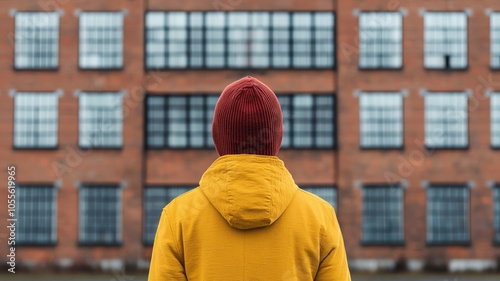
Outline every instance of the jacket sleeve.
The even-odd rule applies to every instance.
[[[148,281],[186,280],[187,280],[184,267],[184,261],[183,254],[175,236],[175,234],[172,230],[168,217],[168,213],[165,208],[162,212],[158,226],[154,242],[148,278]]]
[[[330,222],[333,227],[326,232],[327,237],[322,241],[333,241],[329,243],[325,242],[325,246],[328,245],[326,255],[321,262],[316,276],[315,281],[350,281],[351,279],[344,243],[339,224],[334,212],[333,210],[332,216],[334,220]]]

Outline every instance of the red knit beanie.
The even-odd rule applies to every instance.
[[[283,131],[282,118],[282,114],[279,102],[274,92],[263,83],[253,77],[247,76],[228,85],[224,90],[219,98],[215,108],[212,126],[212,134],[216,150],[220,156],[228,154],[255,154],[276,156],[281,145]]]

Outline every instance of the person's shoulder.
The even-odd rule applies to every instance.
[[[199,187],[196,187],[178,196],[168,203],[163,209],[163,211],[171,215],[178,217],[180,217],[192,214],[193,211],[199,210],[205,207],[209,202]]]
[[[302,206],[306,206],[305,205],[309,206],[314,209],[318,210],[318,209],[326,213],[336,212],[335,211],[331,204],[322,198],[313,193],[310,192],[300,188],[298,188],[297,193],[297,198]]]

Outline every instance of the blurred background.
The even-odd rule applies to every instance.
[[[321,196],[334,206],[343,232],[351,270],[356,273],[400,272],[397,276],[355,275],[355,280],[420,280],[421,273],[438,272],[449,274],[425,280],[442,280],[460,272],[475,272],[497,281],[500,259],[500,25],[500,2],[496,0],[467,1],[463,0],[305,0],[285,1],[243,0],[177,1],[139,0],[89,1],[79,0],[0,0],[0,135],[1,199],[0,258],[4,274],[12,265],[9,220],[15,212],[15,272],[56,272],[46,280],[54,280],[60,272],[113,272],[102,280],[143,280],[148,268],[154,237],[161,209],[178,195],[197,186],[202,173],[217,157],[211,137],[211,121],[217,97],[226,85],[248,74],[261,80],[275,90],[283,110],[285,131],[280,156],[300,187]],[[6,200],[15,189],[15,204]],[[482,280],[479,274],[469,280]]]

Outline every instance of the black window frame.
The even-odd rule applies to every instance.
[[[426,237],[426,244],[432,246],[450,246],[454,245],[461,246],[469,246],[471,242],[471,206],[470,202],[471,196],[470,187],[468,184],[460,183],[441,183],[439,184],[429,184],[426,188],[426,222],[427,226]],[[432,238],[439,233],[434,233],[434,231],[440,231],[449,227],[445,223],[453,222],[453,219],[449,216],[457,216],[456,209],[459,206],[450,197],[446,198],[442,198],[443,194],[436,195],[431,193],[439,190],[443,192],[446,190],[454,191],[459,190],[465,191],[465,198],[460,198],[456,200],[463,200],[466,204],[462,211],[464,216],[458,219],[462,219],[464,223],[463,228],[459,226],[455,226],[448,232],[439,235],[463,235],[462,239],[454,238],[444,239],[446,238]],[[442,214],[433,214],[433,211],[436,212],[436,206],[433,204],[449,204],[445,207],[439,206],[438,212],[444,212],[447,216],[438,222],[433,224],[432,221],[433,216],[445,216]],[[461,194],[456,193],[452,195],[458,198]],[[431,197],[433,196],[440,196],[436,199]],[[458,232],[462,230],[462,234]],[[436,219],[442,219],[440,217]]]
[[[361,11],[358,16],[359,32],[359,53],[358,68],[361,70],[401,70],[404,66],[403,32],[404,28],[404,18],[401,11]],[[380,51],[373,51],[371,57],[375,57],[379,58],[378,65],[368,66],[362,65],[363,57],[368,51],[364,49],[365,44],[369,44],[374,48],[377,44],[382,45],[392,45],[399,49],[399,54],[395,54],[400,56],[400,65],[391,66],[383,65],[382,61],[384,57],[392,57],[392,53],[385,53],[380,50],[380,46],[377,46]],[[383,26],[375,27],[364,27],[362,23],[362,17],[369,14],[374,15],[394,14],[400,16],[401,20],[400,26],[390,27]],[[399,32],[400,41],[396,42],[392,42],[384,38],[381,34],[389,33],[387,31],[392,32]],[[375,38],[366,38],[367,30],[365,29],[370,29],[371,32],[378,34]],[[384,54],[389,54],[388,56],[384,56]]]
[[[14,36],[13,40],[14,48],[14,54],[13,69],[17,71],[56,71],[59,69],[60,57],[60,12],[56,11],[51,12],[43,11],[29,11],[16,11],[14,15]],[[20,14],[38,14],[47,16],[49,14],[54,14],[57,18],[57,26],[46,28],[48,29],[56,34],[56,38],[50,38],[52,45],[56,44],[57,48],[55,51],[49,48],[50,50],[49,52],[54,54],[55,61],[55,65],[41,66],[37,65],[25,66],[19,66],[17,62],[19,48],[19,44],[23,43],[29,45],[30,43],[20,41],[20,39],[25,39],[29,40],[37,41],[38,44],[46,43],[40,38],[42,34],[40,30],[36,30],[37,33],[38,31],[38,35],[35,39],[33,35],[36,31],[28,31],[32,34],[27,35],[23,35],[24,33],[18,29],[17,18]],[[33,61],[33,57],[29,56],[29,60]],[[32,23],[34,27],[37,24]],[[46,37],[42,39],[48,39]],[[32,21],[35,19],[31,19]],[[37,49],[40,50],[41,48]]]
[[[82,11],[79,11],[78,18],[78,66],[79,70],[86,71],[91,71],[95,70],[100,71],[119,71],[124,69],[125,65],[125,15],[123,11],[117,11],[109,10],[111,11],[93,10],[86,10]],[[102,49],[97,51],[100,61],[98,66],[86,66],[82,65],[83,54],[82,45],[84,41],[82,39],[82,15],[86,14],[112,14],[121,15],[122,19],[121,24],[121,30],[122,31],[118,30],[118,35],[121,31],[121,48],[119,51],[121,55],[114,57],[116,58],[121,57],[121,64],[113,66],[114,65],[103,65],[102,60],[103,58]],[[105,29],[116,28],[114,27],[104,26]],[[107,38],[111,41],[117,37],[116,36],[111,39]],[[116,34],[117,30],[114,30]],[[87,41],[85,44],[89,44]],[[100,44],[102,45],[102,41]]]
[[[123,202],[122,187],[118,184],[111,184],[83,183],[78,188],[78,246],[121,246],[123,241]],[[114,195],[109,192],[108,196],[87,194],[86,190],[94,191],[99,189],[106,190],[113,190],[116,192]],[[97,239],[85,238],[92,234],[109,235],[113,236],[109,242],[105,238]],[[95,218],[99,217],[97,210],[101,211],[101,217],[105,210],[115,213],[107,216],[108,221],[104,218],[98,220]],[[92,201],[94,208],[86,208],[89,203],[84,201],[88,199],[87,197],[91,197],[94,201],[97,197],[101,202]],[[93,214],[89,215],[87,211],[91,211]],[[116,198],[111,197],[116,196]]]
[[[469,65],[469,59],[468,61],[469,52],[468,39],[469,41],[468,30],[469,26],[468,15],[467,11],[424,11],[424,41],[423,57],[424,55],[423,65],[426,70],[453,71],[463,71],[468,69]],[[430,30],[425,23],[426,19],[425,18],[428,14],[443,14],[441,15],[449,14],[447,15],[456,14],[464,14],[466,21],[466,25],[464,30],[460,27],[455,27],[451,28],[445,27],[437,28],[434,26],[431,30],[434,31],[444,30],[445,33],[450,33],[450,30],[455,31],[461,32],[465,32],[465,37],[464,42],[460,42],[456,44],[464,44],[463,49],[465,49],[464,53],[459,53],[458,57],[465,57],[465,66],[461,67],[451,67],[451,60],[453,56],[451,53],[449,44],[456,43],[449,39],[444,36],[439,36],[440,41],[435,42],[428,39],[429,35],[427,30]],[[428,44],[440,45],[444,45],[447,47],[443,47],[436,52],[439,55],[444,55],[444,65],[441,67],[434,66],[429,66],[426,62],[426,58],[429,52],[427,48],[430,48]],[[454,39],[457,40],[462,40],[460,39]]]
[[[493,197],[492,195],[493,201],[493,211],[494,229],[494,233],[493,244],[496,246],[500,246],[500,183],[497,183],[493,185],[493,191],[492,189]]]
[[[405,243],[405,206],[404,208],[405,192],[403,184],[364,184],[362,187],[362,235],[360,243],[364,246],[403,246]],[[388,205],[384,205],[381,203],[387,203]],[[393,213],[398,211],[400,213]],[[379,205],[383,205],[381,208]]]
[[[143,192],[143,219],[142,240],[143,246],[152,246],[154,241],[159,221],[164,207],[177,197],[194,189],[197,185],[145,185]],[[181,192],[174,196],[171,194],[159,194],[162,193],[168,193],[168,189],[179,189]],[[154,194],[147,194],[151,191],[156,189],[157,192],[151,192]],[[164,199],[163,195],[167,195],[164,201],[161,201]],[[156,201],[153,202],[149,201],[152,199]]]
[[[211,127],[213,115],[213,108],[207,102],[208,97],[218,97],[218,94],[174,94],[148,94],[146,98],[145,107],[145,142],[145,149],[214,149],[211,131]],[[287,99],[290,101],[284,111],[283,118],[284,126],[288,123],[289,128],[284,130],[283,139],[288,136],[290,140],[290,145],[286,145],[282,143],[281,149],[322,149],[327,150],[336,148],[337,141],[336,136],[337,121],[336,110],[336,95],[332,93],[308,93],[282,94],[278,93],[277,96],[283,110],[282,100]],[[170,130],[163,129],[163,145],[154,146],[150,146],[148,138],[150,137],[149,132],[150,124],[148,115],[149,113],[149,97],[162,97],[166,100],[178,97],[186,98],[187,102],[184,105],[184,115],[186,118],[187,127],[190,123],[190,119],[186,117],[189,111],[189,97],[197,98],[204,97],[204,110],[203,115],[205,126],[202,134],[205,135],[204,145],[200,146],[190,146],[190,133],[188,127],[185,128],[186,134],[186,141],[184,146],[169,146],[165,140],[169,138]],[[313,102],[312,107],[307,109],[311,114],[310,123],[311,128],[309,137],[313,144],[301,146],[295,144],[295,138],[297,134],[294,126],[299,123],[293,116],[296,116],[292,103],[293,99],[301,95],[311,97]],[[332,142],[325,145],[318,145],[318,141],[322,132],[317,128],[331,128],[331,136],[327,131],[323,137],[326,139],[331,138]],[[168,112],[168,102],[164,102],[163,105],[163,124],[168,124],[168,119],[165,114]],[[329,104],[318,103],[321,97],[327,98],[332,100],[331,108],[327,108]],[[331,123],[329,117],[322,118],[317,116],[329,109],[331,110]],[[326,124],[317,122],[318,119],[325,119]],[[321,107],[325,107],[324,111],[320,111]],[[166,125],[162,126],[167,129]]]
[[[337,146],[337,98],[336,94],[330,93],[305,93],[283,94],[278,93],[277,96],[283,112],[283,123],[284,127],[283,136],[283,141],[281,147],[282,150],[289,149],[335,149]],[[312,106],[309,110],[312,113],[309,124],[311,125],[310,136],[312,144],[310,145],[296,145],[296,138],[299,133],[295,129],[297,123],[302,123],[297,121],[297,109],[293,106],[294,101],[292,100],[300,96],[307,96],[311,97],[313,101]],[[325,135],[324,137],[332,139],[332,143],[325,145],[318,145],[318,126],[322,125],[318,121],[318,113],[320,112],[317,107],[324,107],[329,106],[324,104],[318,104],[318,97],[327,97],[332,99],[331,110],[331,128],[331,135]],[[285,145],[285,137],[288,137],[290,141],[289,145]],[[282,104],[284,99],[288,99],[289,101],[287,105]],[[289,123],[289,127],[287,130],[287,121]],[[329,121],[329,117],[327,117],[326,120]]]
[[[12,136],[12,148],[16,150],[50,150],[57,149],[59,144],[59,140],[58,136],[59,132],[59,100],[60,92],[57,91],[53,92],[39,92],[28,91],[24,92],[15,92],[14,95],[13,121]],[[20,118],[26,121],[22,123],[25,124],[28,119],[34,126],[38,126],[36,130],[28,131],[29,130],[20,131],[18,123],[20,116],[19,107],[20,97],[25,95],[37,96],[37,99],[41,99],[43,95],[46,97],[53,96],[55,103],[52,108],[45,110],[52,113],[55,112],[55,118],[44,118],[42,121],[39,114],[37,118]],[[40,136],[42,128],[40,127],[41,121],[48,122],[51,124],[53,130],[45,131],[46,134],[48,132],[54,135],[55,141],[54,145],[44,145],[40,144]],[[36,145],[19,145],[16,140],[20,133],[28,134],[31,132],[33,138],[35,138],[37,143]],[[31,106],[24,111],[35,114],[36,112],[40,113],[42,105],[40,103]],[[22,106],[26,108],[26,105]]]
[[[405,119],[404,112],[404,92],[400,91],[380,91],[374,92],[368,91],[359,92],[359,123],[360,127],[359,140],[359,145],[362,150],[380,150],[403,149],[404,145],[405,128],[404,123]],[[369,127],[375,123],[381,125],[386,130],[370,131],[374,134],[385,142],[384,139],[388,138],[387,134],[395,134],[399,133],[399,136],[396,135],[393,137],[400,138],[400,143],[392,145],[387,145],[365,144],[364,138],[366,135],[366,130],[363,130],[363,127]],[[396,121],[396,126],[400,125],[400,130],[388,130],[386,121],[390,119],[395,120],[395,118],[387,117],[387,113],[386,109],[391,106],[395,107],[399,105],[392,105],[382,104],[384,101],[387,102],[387,96],[392,96],[394,95],[399,97],[401,103],[399,108],[396,108],[394,112],[400,111],[394,115],[399,114],[401,118]],[[363,104],[363,96],[378,96],[382,96],[382,101],[375,103],[368,102],[368,107],[373,115],[373,111],[377,111],[378,115],[374,118],[371,118],[369,122],[365,124],[368,119],[362,117],[367,113],[363,110],[367,109]],[[381,105],[382,110],[376,107]],[[379,122],[373,122],[373,119]]]
[[[16,204],[15,208],[16,212],[14,219],[17,219],[16,224],[16,246],[38,247],[39,246],[55,246],[58,241],[57,228],[58,230],[58,187],[54,184],[42,184],[18,184],[16,188]],[[29,236],[43,232],[50,231],[44,234],[49,238],[43,241],[36,238],[24,239],[25,234],[29,233],[34,230]],[[23,198],[26,194],[31,201],[26,203],[31,211],[29,215],[24,214],[25,210],[24,203],[27,198]],[[31,189],[29,192],[25,193],[22,189]],[[44,189],[45,194],[41,196],[41,189]],[[27,227],[23,225],[28,221],[30,225]],[[43,202],[44,198],[50,200],[49,202]],[[47,225],[47,221],[50,221],[50,225]]]
[[[146,149],[214,149],[211,131],[212,121],[215,105],[220,95],[218,94],[147,94],[145,102],[145,124],[144,128],[145,138],[144,144]],[[170,145],[171,130],[169,130],[170,122],[169,113],[170,99],[182,98],[186,101],[184,105],[179,107],[183,111],[185,119],[185,135],[186,141],[184,146],[174,146]],[[159,122],[159,125],[163,125],[163,145],[154,146],[150,145],[150,126],[152,126],[149,115],[151,113],[149,101],[153,98],[159,98],[163,99],[163,118],[156,118],[163,121]],[[203,125],[202,128],[202,132],[197,133],[203,136],[203,144],[199,146],[191,146],[192,142],[193,132],[190,130],[192,118],[190,118],[191,100],[200,98],[203,100],[202,109],[202,117],[196,119],[201,119]],[[215,99],[215,103],[208,102],[212,99]]]
[[[151,70],[197,70],[195,69],[226,70],[230,69],[239,70],[282,69],[292,69],[303,70],[307,69],[328,70],[332,70],[336,69],[336,54],[337,50],[336,45],[336,13],[331,11],[299,11],[295,12],[287,11],[195,11],[186,12],[188,16],[194,13],[202,13],[202,25],[193,28],[186,24],[186,35],[195,29],[202,32],[202,39],[195,41],[200,41],[202,51],[197,51],[198,55],[201,53],[201,65],[197,66],[190,66],[190,62],[191,58],[190,53],[192,47],[187,48],[186,56],[187,60],[186,66],[182,67],[168,67],[166,62],[163,66],[149,66],[148,61],[149,57],[148,52],[148,31],[147,18],[149,13],[177,13],[186,11],[154,11],[150,10],[146,12],[144,22],[144,68],[146,71]],[[270,15],[268,30],[268,42],[269,66],[253,67],[249,65],[245,67],[228,67],[228,40],[227,35],[229,31],[227,13],[240,13],[250,13],[287,14],[289,21],[287,28],[283,28],[288,34],[288,40],[283,40],[288,44],[288,66],[279,67],[273,65],[273,42],[276,41],[271,17]],[[317,50],[316,45],[310,49],[311,55],[311,67],[295,67],[293,56],[294,52],[292,35],[293,31],[292,14],[298,14],[300,13],[304,14],[308,13],[312,15],[311,23],[314,22],[314,15],[321,13],[332,15],[332,26],[327,28],[331,31],[332,38],[328,46],[331,47],[331,54],[328,50],[329,58],[331,57],[331,65],[321,67],[316,65],[323,63],[322,57],[316,57]],[[205,17],[207,13],[223,13],[225,18],[225,24],[223,28],[224,32],[224,39],[220,41],[224,43],[224,62],[222,66],[218,67],[207,67],[206,60],[206,34],[207,28],[205,22]],[[320,31],[311,24],[310,30],[311,32],[311,40],[312,44],[316,44],[317,39],[314,38],[313,34],[317,34],[316,36],[322,37],[319,32]],[[184,43],[187,45],[194,41],[189,36]],[[185,21],[189,24],[189,18]],[[169,58],[165,55],[165,61]]]

